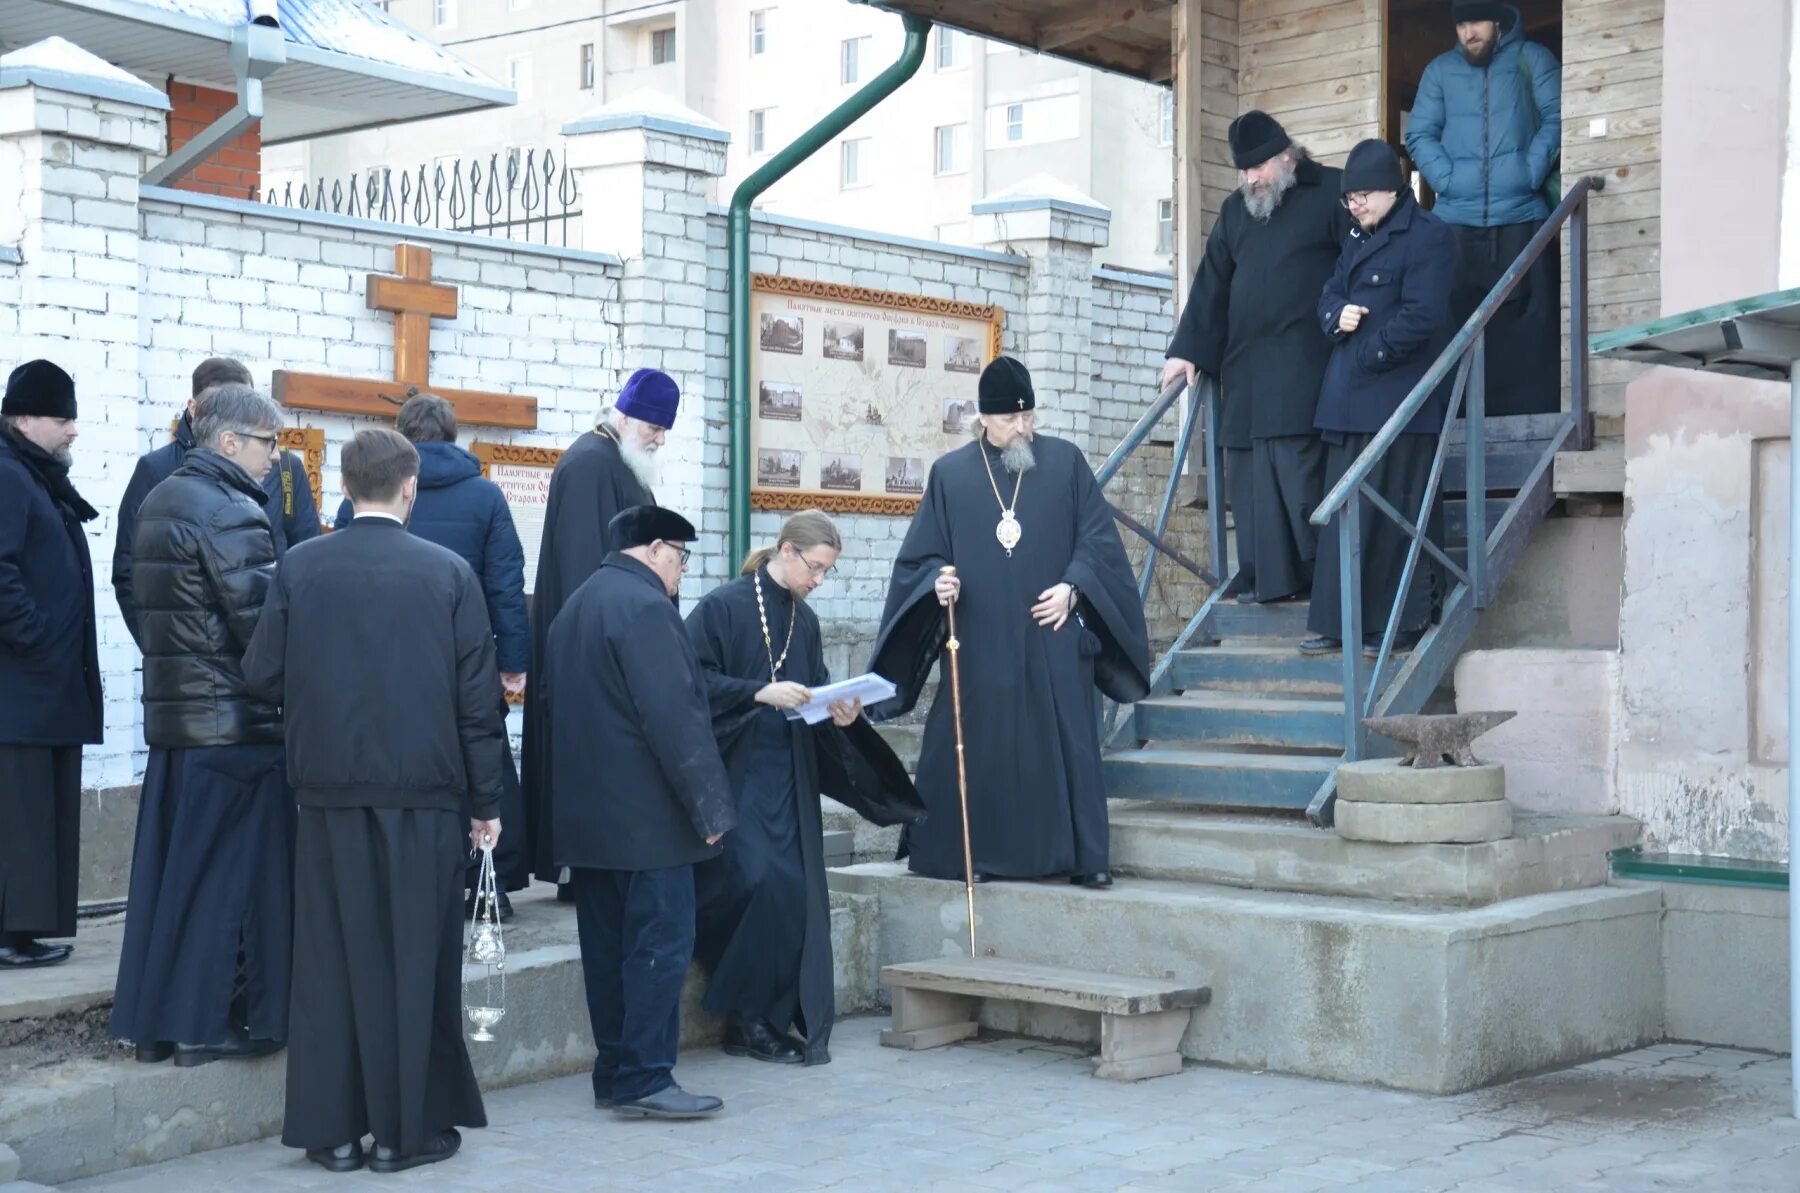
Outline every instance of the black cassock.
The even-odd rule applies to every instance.
[[[963,586],[956,610],[974,868],[992,877],[1032,878],[1107,869],[1108,831],[1101,766],[1096,688],[1117,701],[1136,702],[1150,690],[1147,633],[1136,583],[1110,512],[1087,461],[1070,442],[1040,434],[1034,440],[1037,465],[1019,482],[1016,515],[1023,536],[1009,557],[998,541],[996,484],[1011,502],[1015,478],[982,439],[937,460],[896,563],[871,668],[896,684],[899,695],[875,711],[880,720],[909,712],[936,664],[941,684],[926,724],[916,783],[929,815],[906,831],[902,846],[915,873],[948,878],[964,875],[951,687],[944,647],[948,622],[932,591],[942,565],[955,564]],[[1029,614],[1040,593],[1065,580],[1081,590],[1078,612],[1057,632],[1037,625]]]
[[[547,690],[549,627],[573,593],[593,574],[607,554],[606,530],[614,514],[636,505],[653,504],[654,498],[626,464],[611,431],[586,433],[563,454],[553,470],[531,603],[531,678],[525,695],[521,777],[527,820],[523,827],[531,870],[542,880],[557,881],[562,868],[554,863],[551,786],[552,766],[547,757],[550,733],[546,701],[533,695]]]
[[[695,866],[698,913],[696,953],[711,975],[704,1005],[709,1012],[766,1020],[782,1031],[795,1026],[806,1039],[806,1064],[825,1064],[835,1009],[829,902],[823,857],[820,794],[830,795],[878,825],[916,821],[925,811],[903,765],[866,720],[842,730],[829,722],[810,727],[754,700],[770,679],[770,647],[764,640],[756,593],[759,578],[774,656],[781,661],[780,678],[816,688],[829,682],[816,613],[791,598],[763,568],[753,577],[741,577],[703,597],[686,621],[705,682],[716,736],[737,799],[738,825],[724,838],[722,854]]]

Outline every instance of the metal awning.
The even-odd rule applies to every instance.
[[[1748,378],[1787,381],[1795,361],[1800,359],[1800,289],[1792,289],[1708,307],[1589,337],[1591,354],[1640,363],[1692,369]]]
[[[892,12],[913,15],[976,35],[1152,83],[1169,83],[1173,72],[1173,27],[1175,0],[852,0]]]
[[[268,144],[512,104],[514,94],[444,49],[362,0],[279,0],[278,17],[286,46],[286,63],[266,80],[267,109],[262,122],[263,142]],[[161,88],[168,77],[229,92],[238,88],[229,56],[233,35],[251,19],[246,0],[0,0],[0,38],[12,49],[57,35]]]
[[[1800,289],[1789,289],[1706,308],[1588,337],[1593,355],[1754,379],[1785,380],[1790,382],[1788,621],[1788,868],[1789,996],[1792,1113],[1800,1118],[1800,882],[1793,871],[1800,858],[1800,758],[1793,752],[1800,743]]]

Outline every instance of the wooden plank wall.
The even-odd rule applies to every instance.
[[[1357,141],[1380,135],[1383,82],[1383,0],[1240,0],[1239,110],[1264,109],[1280,120],[1292,137],[1325,164],[1340,165]]]
[[[1582,174],[1602,174],[1607,188],[1593,201],[1589,242],[1591,331],[1605,331],[1660,316],[1660,177],[1664,0],[1564,0],[1563,107],[1563,175],[1565,187]],[[1622,434],[1625,386],[1643,367],[1614,361],[1593,360],[1589,396],[1601,435]],[[1605,116],[1608,126],[1604,138],[1589,137],[1590,120]]]

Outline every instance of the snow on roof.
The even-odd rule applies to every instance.
[[[1027,205],[1051,205],[1076,210],[1084,214],[1110,216],[1111,210],[1098,200],[1047,173],[1039,173],[983,198],[971,208],[977,214],[1005,209],[1014,209]]]
[[[164,94],[130,74],[60,37],[54,36],[0,56],[0,89],[34,85],[69,93],[138,104],[167,111],[171,105]]]
[[[729,141],[729,134],[724,127],[706,116],[657,91],[643,89],[619,97],[564,125],[562,132],[567,136],[616,128],[641,127],[699,137],[708,140]]]

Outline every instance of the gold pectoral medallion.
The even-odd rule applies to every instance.
[[[1020,542],[1022,535],[1022,528],[1016,518],[1013,510],[1005,509],[995,529],[996,538],[1010,558],[1014,549]]]

